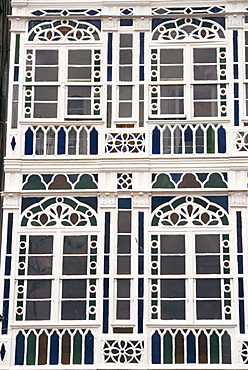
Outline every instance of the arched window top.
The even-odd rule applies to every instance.
[[[54,197],[45,199],[31,206],[24,211],[21,223],[21,226],[30,227],[34,227],[69,226],[97,226],[96,214],[95,210],[87,204],[79,202],[76,198],[60,197]]]
[[[180,40],[189,41],[195,41],[202,40],[200,41],[209,40],[217,40],[225,38],[225,31],[223,27],[218,23],[214,21],[208,19],[188,18],[183,18],[181,19],[169,20],[162,23],[157,26],[154,30],[152,34],[152,40],[157,41],[182,41]]]
[[[155,209],[152,214],[152,226],[225,226],[229,225],[228,216],[227,212],[220,205],[211,202],[207,199],[202,197],[193,197],[189,196],[187,197],[178,197],[171,200],[170,202],[162,204]]]
[[[60,20],[52,21],[48,20],[40,23],[32,28],[29,33],[28,37],[28,41],[43,42],[96,42],[100,41],[100,32],[98,28],[89,22],[84,21],[70,20]]]

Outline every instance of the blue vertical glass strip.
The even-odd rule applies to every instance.
[[[59,130],[58,135],[58,154],[65,154],[65,145],[66,137],[64,128],[63,127]]]
[[[243,257],[244,256],[240,255],[238,257],[238,274],[243,274]]]
[[[233,32],[233,60],[234,62],[238,62],[238,32],[239,31],[235,30]]]
[[[195,337],[193,333],[191,332],[190,332],[187,337],[187,363],[196,363],[196,348]]]
[[[25,136],[25,155],[32,155],[33,153],[33,132],[30,128],[26,131]]]
[[[159,331],[155,331],[155,332],[152,337],[152,364],[161,364],[161,338],[159,333],[157,332]]]
[[[107,81],[112,81],[112,67],[108,66],[107,69]]]
[[[105,212],[105,226],[104,243],[104,253],[109,253],[110,251],[110,212]]]
[[[238,83],[234,83],[234,98],[238,98],[239,96],[239,84]]]
[[[143,297],[144,291],[144,280],[143,278],[139,278],[138,281],[138,297],[141,298]]]
[[[238,63],[237,65],[236,63],[233,67],[233,69],[234,79],[238,79],[239,77]]]
[[[13,223],[13,213],[9,213],[8,216],[7,233],[7,239],[6,252],[7,254],[11,254],[12,252],[12,239]]]
[[[19,333],[16,338],[15,358],[15,365],[24,365],[24,351],[25,345],[24,341],[25,339],[23,334],[21,333],[23,332],[19,332]]]
[[[14,81],[18,81],[19,79],[19,68],[20,67],[16,66],[14,68]]]
[[[10,280],[9,279],[5,279],[4,282],[4,299],[8,299],[9,297],[10,284]]]
[[[152,133],[152,154],[160,154],[160,130],[156,127],[155,127]]]
[[[221,126],[218,130],[218,134],[217,132],[218,138],[218,153],[226,153],[226,132],[224,128],[222,127]]]
[[[240,334],[244,334],[245,332],[245,325],[244,308],[244,302],[243,300],[239,300],[239,322]]]
[[[144,305],[143,300],[138,300],[138,333],[143,333],[143,323],[144,309]]]
[[[144,258],[143,256],[139,256],[138,259],[138,274],[144,274]]]
[[[104,274],[109,274],[109,256],[104,256]]]
[[[85,349],[84,364],[93,364],[94,362],[94,338],[90,330],[89,330],[85,337]]]
[[[108,278],[104,278],[103,287],[103,294],[104,298],[109,298],[109,280]]]
[[[56,365],[58,364],[59,346],[59,337],[57,333],[55,332],[54,332],[51,337],[50,340],[50,365]]]
[[[239,298],[244,298],[244,293],[243,282],[243,278],[238,278],[238,285],[239,289],[238,290],[239,294]]]
[[[239,126],[239,102],[240,101],[236,100],[234,102],[234,124],[235,126]]]
[[[144,44],[145,36],[144,32],[141,32],[140,35],[140,51],[139,62],[140,64],[144,64]]]
[[[107,54],[107,64],[112,64],[112,49],[113,39],[113,35],[112,33],[108,33],[108,44],[107,49],[108,47]]]
[[[7,334],[8,332],[8,325],[9,309],[9,302],[8,300],[4,300],[3,305],[3,310],[2,314],[3,318],[2,323],[2,334]]]
[[[139,212],[138,215],[138,237],[139,253],[144,253],[144,212]]]
[[[11,273],[11,256],[6,256],[5,263],[5,275],[9,276]]]
[[[108,333],[108,326],[109,310],[109,301],[105,299],[103,301],[103,333]]]
[[[91,155],[95,155],[98,154],[98,133],[95,128],[93,128],[90,133],[90,153]]]
[[[241,211],[237,211],[236,217],[237,227],[237,252],[239,253],[243,253],[242,235],[242,218]]]
[[[129,198],[119,198],[118,201],[118,209],[131,209],[131,199]]]
[[[144,66],[140,66],[139,69],[139,81],[144,81]]]

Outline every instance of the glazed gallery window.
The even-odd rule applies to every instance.
[[[100,50],[96,49],[72,49],[62,48],[57,50],[47,49],[27,50],[26,56],[25,99],[25,118],[49,119],[80,118],[97,118],[100,114],[100,97],[101,93],[100,76],[100,61],[101,57]]]
[[[16,320],[48,320],[52,319],[57,320],[95,320],[96,304],[96,278],[95,278],[97,266],[97,237],[94,235],[65,235],[61,238],[57,235],[22,235],[20,242],[19,264],[17,285],[17,297]],[[59,300],[59,310],[56,312],[58,305]]]
[[[169,320],[187,320],[191,322],[198,320],[216,320],[231,319],[231,288],[230,271],[229,240],[228,235],[210,234],[194,234],[188,233],[184,235],[164,235],[152,236],[151,263],[151,276],[152,319]]]
[[[150,115],[153,116],[183,119],[187,119],[201,117],[222,117],[226,116],[226,86],[225,82],[226,76],[226,57],[225,48],[201,47],[188,47],[151,49],[151,83],[150,87],[151,101],[151,108]]]

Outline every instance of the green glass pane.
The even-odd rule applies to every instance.
[[[164,336],[163,342],[164,350],[164,357],[163,362],[166,364],[172,364],[172,338],[171,334],[167,331],[165,335]]]
[[[212,127],[209,127],[207,131],[207,152],[208,154],[213,153],[215,153],[215,133]]]
[[[17,34],[16,37],[15,52],[15,64],[19,64],[19,58],[20,42],[20,34]]]
[[[227,185],[223,180],[221,175],[217,173],[216,173],[209,175],[209,180],[205,183],[204,187],[207,188],[227,188]]]
[[[219,363],[219,338],[218,336],[215,332],[211,335],[210,340],[210,363]]]
[[[43,184],[39,175],[31,175],[28,180],[27,183],[23,186],[23,190],[45,190],[46,188],[44,184],[44,182]]]
[[[81,364],[82,362],[82,335],[81,335],[78,330],[74,336],[73,341],[73,364]]]
[[[152,186],[152,188],[175,188],[175,186],[171,181],[169,175],[165,174],[160,174],[159,176],[158,174],[156,181]]]
[[[29,334],[27,341],[27,350],[26,361],[27,365],[35,365],[36,351],[36,336],[33,331]]]

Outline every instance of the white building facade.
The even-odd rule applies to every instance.
[[[70,3],[59,1],[12,0],[8,120],[7,125],[3,211],[0,306],[2,311],[2,326],[0,338],[0,369],[145,369],[246,369],[248,364],[248,270],[247,199],[248,175],[248,3],[244,1],[171,1],[74,1]]]

